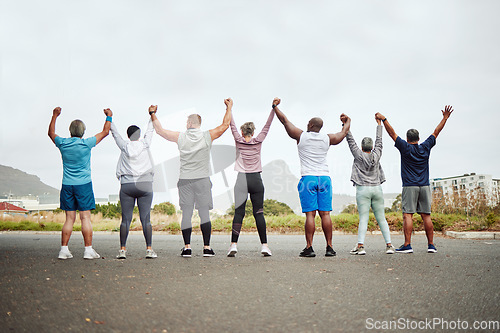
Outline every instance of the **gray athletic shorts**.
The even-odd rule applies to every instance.
[[[407,187],[403,187],[402,194],[402,209],[403,213],[409,213],[411,214],[416,213],[431,214],[431,207],[432,197],[431,193],[430,186],[409,186]]]
[[[197,209],[204,208],[213,209],[212,191],[211,193],[212,184],[209,177],[204,178],[192,179],[179,179],[177,184],[179,196],[179,203],[181,210],[188,209],[193,209],[194,206]]]

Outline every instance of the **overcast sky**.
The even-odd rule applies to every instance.
[[[53,107],[63,107],[55,129],[59,136],[69,136],[68,125],[75,118],[83,119],[87,126],[86,137],[101,131],[105,119],[102,110],[108,107],[114,111],[114,121],[123,134],[129,125],[136,124],[144,128],[148,121],[147,106],[157,104],[164,127],[176,130],[185,129],[184,115],[194,111],[202,115],[204,130],[220,125],[225,110],[223,98],[234,98],[234,116],[238,125],[254,120],[259,130],[267,118],[273,97],[282,97],[281,109],[294,124],[305,130],[309,117],[318,116],[324,118],[324,132],[340,131],[339,115],[344,112],[352,118],[352,132],[359,143],[364,136],[375,136],[374,112],[381,112],[388,118],[398,134],[404,137],[407,129],[416,127],[424,140],[438,124],[445,104],[452,104],[455,110],[431,152],[430,177],[447,177],[471,172],[491,174],[500,179],[498,144],[500,112],[500,38],[500,1],[139,1],[2,1],[0,5],[0,60],[1,164],[37,175],[47,184],[60,189],[62,174],[61,155],[46,134]],[[119,184],[114,175],[119,151],[110,135],[92,151],[92,176],[96,197],[119,193]],[[276,119],[263,146],[262,157],[263,165],[275,159],[285,159],[293,172],[299,177],[299,163],[295,141],[287,137],[282,125]],[[355,194],[350,179],[352,157],[345,141],[329,150],[329,163],[335,193]],[[383,191],[398,192],[401,187],[399,154],[385,131],[382,163],[387,179]],[[153,148],[156,163],[175,152],[175,145],[155,137]],[[234,144],[229,130],[217,143]]]

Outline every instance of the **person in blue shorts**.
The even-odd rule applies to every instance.
[[[413,228],[413,223],[412,218],[415,213],[419,213],[422,218],[428,242],[427,253],[436,253],[437,251],[433,241],[433,226],[431,218],[431,203],[432,199],[429,178],[429,160],[431,148],[436,144],[436,138],[444,127],[453,110],[451,105],[447,105],[442,112],[442,119],[434,131],[423,143],[419,144],[419,132],[415,129],[407,130],[406,141],[397,135],[395,131],[389,123],[386,117],[379,113],[376,113],[375,117],[383,122],[385,128],[389,135],[395,142],[395,147],[399,150],[401,157],[401,175],[403,187],[402,192],[403,227],[405,239],[404,243],[400,248],[396,249],[396,253],[414,253],[411,244],[411,236]]]
[[[76,218],[76,212],[78,209],[81,222],[81,228],[85,244],[84,259],[95,259],[101,256],[92,248],[92,237],[93,233],[92,229],[90,216],[91,216],[90,210],[95,209],[95,200],[92,186],[90,162],[91,150],[109,134],[112,118],[112,111],[106,108],[104,112],[107,117],[104,126],[103,131],[90,138],[82,139],[86,128],[85,125],[81,120],[75,120],[71,122],[69,129],[71,136],[70,138],[62,138],[55,133],[56,118],[61,114],[61,107],[56,107],[53,111],[52,117],[48,131],[48,135],[60,151],[63,164],[63,172],[62,187],[60,193],[60,208],[66,212],[66,219],[62,229],[61,246],[58,258],[63,260],[73,258],[72,254],[69,250],[68,245]]]
[[[343,127],[340,132],[333,134],[324,134],[320,133],[323,123],[321,118],[315,117],[310,119],[305,132],[293,125],[281,111],[277,107],[281,100],[278,98],[274,98],[272,106],[278,118],[291,138],[297,141],[297,144],[301,167],[301,178],[298,185],[299,194],[302,210],[306,214],[305,229],[305,236],[307,245],[300,254],[301,257],[316,257],[312,245],[315,228],[315,217],[317,211],[320,216],[323,230],[327,244],[325,256],[333,257],[337,253],[333,250],[332,243],[332,230],[333,228],[330,213],[332,209],[332,189],[328,166],[326,157],[330,146],[339,144],[346,136],[349,130],[351,121],[349,117],[342,113],[340,117]]]

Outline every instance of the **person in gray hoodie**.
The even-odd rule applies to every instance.
[[[229,98],[224,100],[226,111],[221,125],[206,131],[201,131],[201,116],[197,114],[188,115],[185,132],[180,132],[164,129],[156,116],[157,105],[150,106],[149,111],[156,133],[169,141],[177,143],[180,157],[180,173],[177,185],[179,194],[179,205],[182,211],[181,229],[185,246],[180,254],[184,257],[192,257],[191,241],[192,225],[191,220],[195,207],[198,211],[204,244],[203,257],[211,257],[216,254],[210,246],[211,224],[209,211],[213,208],[213,202],[211,189],[212,185],[210,178],[210,153],[212,142],[218,138],[229,128],[231,119],[232,100]]]
[[[128,126],[127,131],[128,140],[123,139],[119,133],[114,123],[111,124],[111,133],[118,147],[121,151],[116,170],[116,175],[121,185],[119,196],[121,205],[122,217],[122,221],[120,227],[120,245],[121,245],[117,259],[126,259],[126,242],[128,237],[130,225],[133,217],[133,211],[136,201],[138,207],[140,219],[146,243],[146,259],[152,259],[158,256],[152,248],[152,226],[150,222],[150,214],[153,197],[153,176],[154,174],[152,156],[149,150],[154,130],[152,121],[150,120],[146,131],[142,139],[140,128],[135,125]]]
[[[385,176],[380,164],[380,160],[383,146],[382,141],[382,127],[381,120],[376,119],[377,123],[375,146],[372,139],[368,137],[363,138],[361,145],[361,150],[357,145],[351,132],[349,131],[346,137],[349,147],[354,158],[352,169],[351,180],[356,188],[356,199],[359,216],[358,237],[358,244],[349,252],[354,255],[363,255],[367,253],[364,247],[365,236],[369,218],[369,211],[371,207],[381,230],[386,243],[386,254],[394,254],[395,250],[391,243],[390,231],[385,216],[384,200],[381,185],[385,180]]]

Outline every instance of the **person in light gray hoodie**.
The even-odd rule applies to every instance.
[[[367,253],[364,247],[365,236],[369,218],[369,211],[371,207],[381,230],[386,243],[386,254],[393,254],[395,250],[391,243],[390,232],[385,216],[384,200],[381,185],[385,180],[385,176],[380,164],[380,160],[383,146],[382,141],[382,129],[381,120],[376,119],[377,123],[375,146],[372,139],[368,137],[363,138],[361,145],[361,150],[357,145],[351,132],[349,131],[346,137],[349,147],[354,158],[352,169],[351,180],[356,188],[356,199],[359,216],[358,237],[358,244],[349,253],[356,255],[363,255]]]
[[[111,126],[111,133],[118,147],[121,151],[116,170],[116,175],[121,184],[120,192],[119,196],[121,205],[122,215],[122,221],[120,227],[120,243],[121,247],[117,259],[126,259],[126,243],[133,215],[133,211],[136,200],[138,208],[144,236],[146,241],[146,259],[152,259],[158,257],[152,248],[152,226],[150,222],[150,214],[153,195],[153,162],[149,148],[151,144],[154,128],[151,119],[143,138],[141,138],[141,132],[139,127],[132,125],[128,127],[127,132],[128,140],[124,140],[120,135],[114,123]]]

